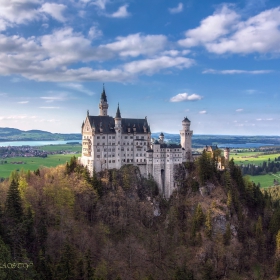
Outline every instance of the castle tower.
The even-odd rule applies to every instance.
[[[225,162],[228,163],[229,162],[230,150],[229,148],[225,148],[224,150],[224,154]]]
[[[159,137],[159,143],[162,144],[164,143],[164,135],[161,131],[161,133]]]
[[[117,148],[116,151],[120,152],[122,131],[121,122],[121,115],[119,107],[119,103],[118,106],[115,118],[115,127],[114,127],[116,134],[116,144]],[[122,158],[121,157],[121,153],[116,153],[116,168],[121,168],[122,162],[121,163]]]
[[[107,111],[109,106],[108,106],[106,93],[105,92],[104,83],[103,85],[103,91],[101,95],[99,106],[99,116],[107,116]]]
[[[183,161],[187,161],[191,160],[191,156],[192,154],[191,150],[192,144],[192,139],[193,131],[190,130],[190,120],[186,117],[185,117],[182,122],[182,130],[180,130],[180,139],[181,147],[184,148],[185,152],[183,156]]]

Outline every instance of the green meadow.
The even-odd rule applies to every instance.
[[[77,144],[73,145],[69,144],[64,144],[66,145],[50,145],[42,146],[38,147],[39,150],[50,151],[65,151],[78,152],[80,153],[82,148],[81,145],[82,144]]]
[[[251,152],[246,152],[238,153],[232,152],[231,154],[231,158],[233,158],[235,163],[235,164],[240,165],[245,164],[243,165],[251,164],[258,165],[262,165],[265,160],[267,162],[270,157],[271,162],[272,161],[280,156],[280,153],[271,154],[265,155],[260,152]],[[245,175],[249,176],[252,181],[256,184],[260,183],[261,187],[262,188],[266,188],[270,187],[274,185],[274,179],[276,179],[280,180],[280,174],[279,172],[275,174],[258,175],[254,176]]]
[[[263,188],[267,188],[273,186],[274,186],[274,179],[278,179],[276,180],[280,181],[280,172],[277,173],[272,175],[272,174],[261,175],[251,176],[247,175],[245,176],[249,176],[251,181],[252,181],[256,184],[260,183],[262,189]],[[279,177],[276,177],[277,175]],[[275,174],[276,176],[274,176]]]
[[[10,173],[15,170],[19,170],[23,169],[26,170],[30,170],[32,171],[37,169],[42,166],[47,167],[54,167],[58,165],[64,164],[68,161],[69,162],[71,158],[75,155],[73,154],[58,154],[54,155],[47,155],[49,156],[45,158],[37,157],[18,157],[3,159],[3,160],[8,162],[5,164],[0,164],[0,177],[6,178],[9,177]],[[15,164],[12,162],[24,162],[24,164]],[[76,158],[80,156],[80,154],[75,154]]]
[[[261,165],[263,162],[264,161],[268,161],[268,159],[273,160],[276,158],[280,157],[280,153],[266,155],[262,154],[259,152],[246,152],[242,153],[231,153],[231,158],[233,158],[236,165],[246,164],[244,165],[249,164]]]

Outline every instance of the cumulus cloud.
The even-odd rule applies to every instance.
[[[183,4],[180,2],[177,7],[173,8],[169,8],[169,12],[172,14],[174,14],[179,13],[183,11]]]
[[[105,10],[106,6],[106,5],[108,2],[108,0],[94,0],[96,1],[91,2],[91,4],[97,6],[99,9],[104,10]],[[86,2],[84,3],[90,2],[90,0],[82,0],[82,2]]]
[[[64,22],[66,20],[64,16],[62,14],[66,8],[66,6],[62,4],[50,3],[44,3],[41,8],[40,11],[41,11],[50,15],[51,16],[55,19],[59,21]]]
[[[205,110],[201,110],[203,111],[199,111],[199,114],[206,114],[208,112]]]
[[[147,59],[136,61],[131,62],[124,65],[123,67],[125,71],[129,73],[136,74],[142,73],[150,75],[160,71],[160,70],[168,68],[175,67],[180,69],[187,68],[191,67],[194,63],[195,62],[191,59],[183,57],[173,57],[164,56],[152,59]]]
[[[163,49],[167,43],[167,38],[163,35],[142,35],[139,33],[135,33],[137,34],[132,34],[125,37],[120,36],[116,38],[116,42],[115,42],[100,46],[100,49],[106,49],[117,53],[121,56],[130,56],[135,57],[141,55],[151,55]]]
[[[180,93],[174,96],[170,99],[170,102],[177,102],[190,101],[194,101],[201,100],[202,98],[202,96],[196,94]]]
[[[235,112],[241,112],[245,109],[240,108],[235,110],[237,111]]]
[[[179,45],[186,47],[191,47],[196,46],[200,44],[205,44],[213,41],[220,37],[229,33],[229,27],[236,23],[239,17],[237,13],[229,8],[226,4],[221,9],[217,10],[214,14],[201,21],[200,26],[194,29],[188,30],[185,34],[186,38],[178,41]]]
[[[201,21],[200,26],[194,29],[188,30],[185,34],[186,38],[178,41],[179,44],[185,47],[192,47],[202,45],[210,52],[219,54],[230,53],[236,53],[245,54],[257,52],[258,53],[280,53],[280,7],[275,8],[264,11],[254,16],[250,17],[246,20],[242,21],[240,16],[228,5],[224,5],[221,9],[217,10],[214,14]]]
[[[97,28],[99,27],[95,26],[92,26],[89,31],[88,34],[88,36],[91,40],[99,37],[103,35],[102,31]]]
[[[231,74],[229,75],[238,74],[251,74],[255,75],[262,74],[267,74],[273,72],[273,70],[239,70],[235,69],[229,70],[221,70],[207,69],[202,72],[204,74]]]
[[[124,5],[120,7],[117,11],[110,15],[108,16],[115,18],[125,18],[130,16],[130,13],[127,11],[128,5]]]

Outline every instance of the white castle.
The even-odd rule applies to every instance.
[[[174,180],[174,171],[175,167],[183,162],[192,161],[192,137],[193,131],[190,130],[190,120],[186,116],[182,122],[182,128],[180,131],[180,145],[176,144],[168,144],[164,142],[164,136],[162,132],[157,140],[152,143],[150,126],[148,124],[147,117],[142,119],[122,118],[119,106],[118,104],[115,118],[108,116],[107,112],[109,107],[104,87],[103,86],[99,107],[99,116],[90,116],[88,110],[86,118],[82,125],[82,155],[79,159],[80,163],[88,168],[89,171],[92,175],[94,170],[97,172],[107,169],[119,168],[126,164],[132,164],[138,166],[142,175],[147,176],[152,175],[159,187],[159,191],[168,199],[176,187]]]

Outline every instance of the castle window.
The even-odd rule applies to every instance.
[[[97,149],[97,152],[100,152],[100,149]]]
[[[127,151],[129,151],[129,148],[127,148]]]
[[[137,161],[138,163],[138,158]]]
[[[123,137],[126,139],[127,139],[127,136]]]
[[[140,162],[142,162],[142,159],[140,159]]]
[[[111,163],[111,160],[109,160],[109,163]]]
[[[112,136],[112,139],[115,139],[115,136]]]
[[[105,139],[105,136],[102,136],[102,139]]]
[[[112,163],[115,163],[115,160],[112,160]]]
[[[133,148],[131,148],[131,151],[133,151]]]
[[[142,136],[141,139],[144,139],[144,136]]]
[[[104,157],[106,157],[106,154],[104,154]]]
[[[137,151],[141,151],[141,149],[137,149]]]
[[[106,143],[101,144],[104,146],[105,144]]]
[[[142,156],[142,153],[139,155]]]
[[[135,155],[138,157],[138,154]]]
[[[130,136],[130,139],[133,139],[133,136]]]
[[[111,136],[109,136],[109,139],[111,139]]]
[[[112,143],[112,145],[115,145],[115,143]]]
[[[127,162],[131,161],[129,160],[131,159],[127,159]]]
[[[146,142],[144,142],[144,145],[146,145]]]
[[[106,159],[105,162],[106,164]]]
[[[125,159],[123,159],[123,162],[125,162]]]
[[[97,145],[99,145],[99,142],[97,142]]]
[[[97,155],[97,158],[100,158],[100,155]]]
[[[112,157],[115,157],[115,154],[113,154]]]

